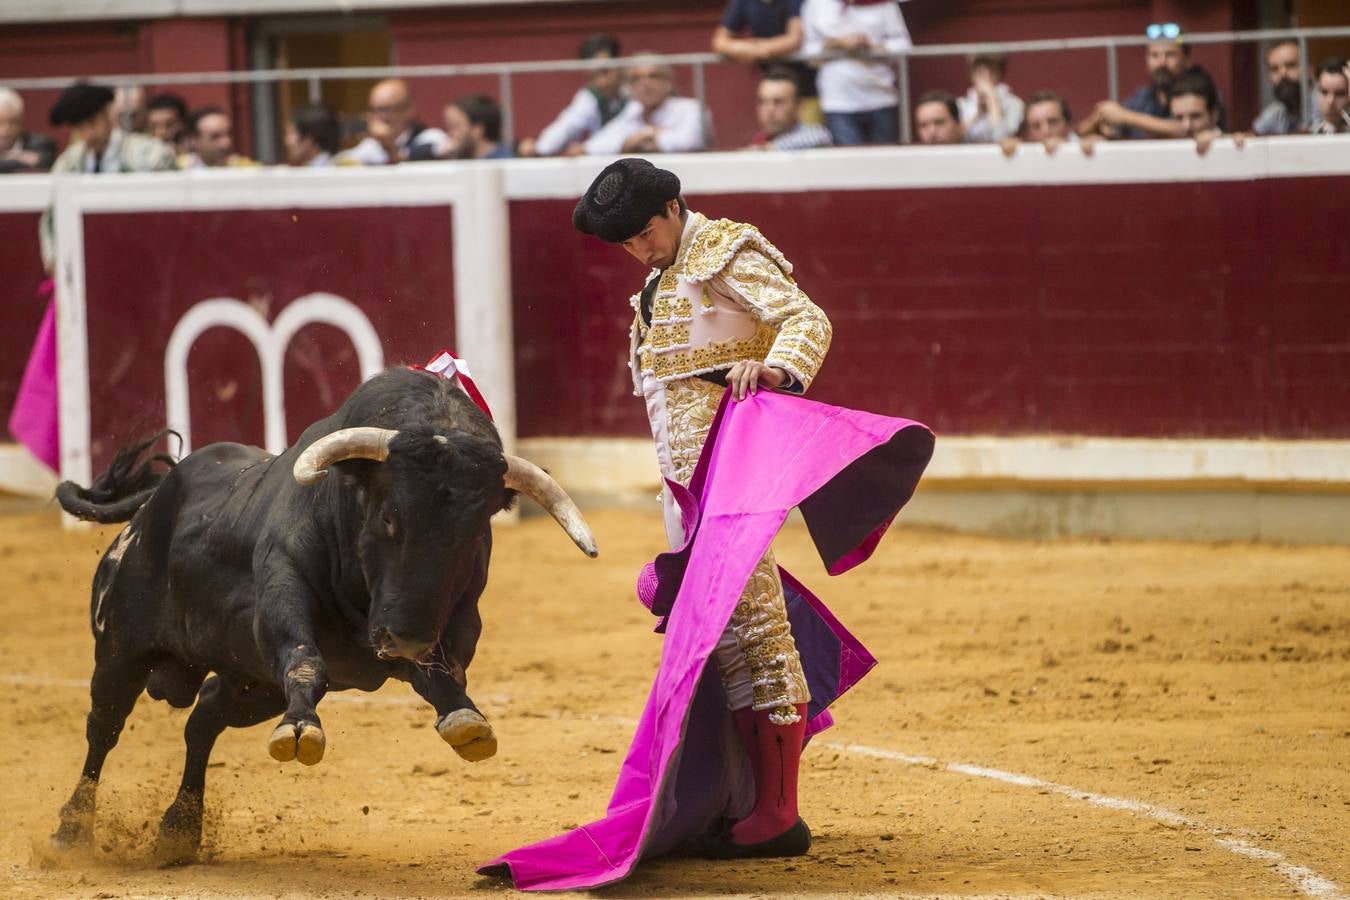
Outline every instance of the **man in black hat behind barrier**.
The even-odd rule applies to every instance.
[[[792,279],[792,264],[752,225],[724,219],[712,220],[686,207],[677,176],[641,158],[617,160],[601,172],[574,210],[573,221],[578,230],[619,246],[653,270],[644,289],[632,297],[631,364],[635,394],[645,398],[663,476],[687,486],[727,387],[738,401],[762,388],[802,393],[815,377],[832,338],[829,320]],[[720,858],[801,855],[810,847],[810,832],[798,816],[796,786],[810,694],[788,620],[777,565],[771,549],[758,563],[714,652],[729,703],[756,778],[756,802],[750,815],[701,847],[705,855]],[[686,534],[669,490],[665,495],[667,536],[673,548],[683,546]]]
[[[115,92],[104,86],[78,82],[63,90],[49,114],[51,125],[70,125],[70,143],[55,161],[51,169],[52,174],[74,173],[139,172],[175,169],[175,153],[169,145],[151,136],[124,131],[116,125],[112,108]],[[43,216],[40,232],[44,264],[50,272],[54,263],[51,214],[50,210]]]

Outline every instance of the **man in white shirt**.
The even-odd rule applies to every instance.
[[[898,96],[894,63],[884,59],[845,58],[822,63],[819,69],[817,87],[826,122],[836,145],[893,144],[899,140]],[[900,52],[913,46],[896,0],[806,0],[803,6],[804,53],[813,55],[832,50],[861,55]]]
[[[535,156],[578,155],[583,152],[582,143],[597,133],[623,109],[626,101],[621,92],[621,70],[615,66],[592,70],[586,86],[577,91],[572,100],[536,138],[522,141],[518,149],[519,156]],[[621,55],[618,40],[607,34],[598,34],[587,38],[578,51],[579,59],[616,59]]]
[[[367,136],[354,147],[340,155],[340,161],[355,162],[364,165],[380,165],[403,161],[434,159],[437,150],[448,140],[445,132],[437,128],[424,126],[415,117],[410,89],[407,83],[401,79],[387,79],[377,83],[371,90],[366,118]]]
[[[967,142],[974,143],[995,143],[1017,135],[1021,127],[1025,108],[1023,101],[1015,95],[1003,80],[1006,70],[1006,57],[1000,53],[978,53],[970,56],[968,62],[972,86],[958,102]]]
[[[694,99],[673,96],[672,71],[667,64],[638,58],[629,70],[627,79],[631,99],[614,119],[584,144],[585,153],[595,155],[610,155],[659,152],[687,152],[707,149],[710,144],[707,113],[702,103]]]

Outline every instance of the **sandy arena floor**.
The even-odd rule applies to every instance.
[[[776,544],[784,564],[814,586],[883,662],[836,710],[839,723],[804,758],[803,811],[819,839],[809,858],[746,865],[683,860],[650,863],[604,896],[752,895],[757,896],[1339,896],[1350,887],[1350,557],[1346,549],[1073,541],[1036,543],[898,530],[864,568],[835,581],[824,576],[803,528],[790,526]],[[483,605],[486,632],[470,674],[470,691],[494,722],[502,747],[493,761],[466,765],[435,735],[431,711],[401,685],[372,696],[334,695],[322,707],[329,744],[325,761],[312,769],[271,761],[265,749],[271,724],[225,734],[217,746],[208,780],[206,844],[200,864],[161,870],[150,862],[150,839],[179,782],[185,713],[143,698],[104,773],[94,856],[52,860],[44,848],[82,762],[91,652],[86,595],[94,564],[113,531],[65,533],[51,509],[0,516],[0,759],[0,894],[24,898],[486,896],[508,889],[473,873],[475,863],[601,813],[659,652],[651,620],[630,595],[634,572],[662,541],[658,518],[623,512],[591,515],[603,556],[589,563],[547,519],[499,529],[495,568]]]

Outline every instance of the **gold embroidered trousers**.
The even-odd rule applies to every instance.
[[[809,701],[809,691],[787,617],[784,594],[774,555],[770,548],[758,562],[733,612],[727,631],[715,652],[733,710],[750,706],[757,710],[770,710],[770,720],[776,724],[791,724],[798,720],[795,706]],[[667,474],[681,484],[688,485],[725,389],[697,378],[685,378],[660,386],[648,380],[649,409],[653,414],[653,429]],[[665,434],[658,433],[656,414],[664,412]],[[654,403],[650,391],[663,393],[664,403]],[[661,453],[663,438],[668,449]]]

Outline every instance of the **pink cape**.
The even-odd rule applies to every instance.
[[[933,434],[921,423],[834,407],[792,396],[764,391],[741,402],[723,399],[688,490],[671,482],[690,538],[683,549],[657,557],[658,585],[652,611],[668,616],[660,666],[603,819],[505,854],[479,868],[482,874],[510,875],[519,890],[589,889],[628,877],[640,860],[664,854],[707,829],[720,816],[743,816],[753,801],[753,783],[711,654],[754,568],[793,507],[799,507],[829,573],[838,575],[866,560],[901,507],[909,500],[933,452]],[[873,667],[875,660],[800,583],[783,571],[789,617],[813,698],[808,710],[808,736],[830,726],[828,705]]]
[[[38,289],[38,298],[46,300],[47,304],[15,401],[8,425],[11,434],[52,470],[59,470],[60,462],[58,416],[56,330],[55,325],[55,304],[51,299],[52,283],[49,279]]]

